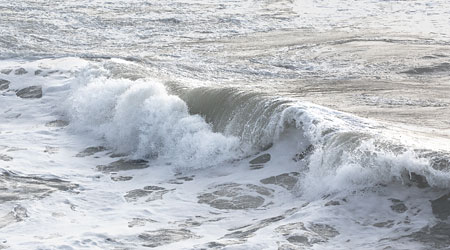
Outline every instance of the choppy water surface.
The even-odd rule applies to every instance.
[[[171,249],[441,249],[449,246],[450,126],[450,5],[448,1],[315,0],[261,1],[0,1],[0,247],[15,249],[106,249],[164,248]]]

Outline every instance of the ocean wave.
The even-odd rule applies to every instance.
[[[403,142],[389,137],[389,130],[376,122],[306,102],[287,98],[273,97],[266,94],[234,88],[203,87],[195,88],[188,88],[173,83],[165,85],[157,80],[146,79],[134,80],[107,78],[104,73],[96,73],[83,74],[65,106],[75,130],[90,130],[96,135],[105,139],[109,146],[119,152],[131,154],[136,158],[162,159],[178,168],[191,169],[215,166],[221,163],[245,158],[255,152],[268,149],[273,145],[289,147],[295,146],[295,153],[287,161],[291,164],[297,164],[302,170],[303,181],[299,183],[299,191],[308,193],[311,189],[315,195],[345,190],[349,191],[396,181],[409,185],[419,178],[429,186],[449,188],[450,173],[447,166],[442,166],[446,161],[446,154],[432,153],[411,147]],[[437,169],[436,161],[441,163]]]

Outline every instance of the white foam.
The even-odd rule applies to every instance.
[[[278,119],[275,137],[279,137],[294,127],[301,132],[294,137],[298,140],[297,152],[303,152],[309,144],[314,145],[314,150],[311,154],[306,169],[302,172],[303,178],[298,186],[298,190],[305,198],[314,199],[332,193],[350,193],[357,190],[373,187],[379,184],[388,184],[394,182],[404,183],[411,173],[423,175],[432,187],[446,188],[450,187],[450,174],[444,170],[437,170],[432,167],[431,159],[419,156],[413,149],[414,140],[403,134],[402,140],[396,140],[389,130],[383,128],[375,122],[312,104],[306,103],[296,103],[285,109]],[[282,137],[276,144],[284,145],[286,152],[292,148],[291,138]]]
[[[142,80],[134,81],[123,79],[108,79],[104,77],[91,79],[83,86],[77,89],[71,96],[66,104],[66,111],[70,116],[73,123],[72,127],[77,130],[91,131],[99,137],[104,137],[109,145],[119,152],[132,154],[138,158],[162,158],[178,167],[199,168],[213,165],[223,161],[233,159],[239,156],[239,140],[234,137],[227,137],[221,134],[212,132],[211,127],[199,115],[190,115],[186,104],[177,96],[169,95],[162,84],[154,80]]]

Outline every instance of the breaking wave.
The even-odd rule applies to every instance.
[[[103,137],[112,148],[121,153],[133,154],[136,158],[161,158],[166,159],[178,166],[197,168],[213,165],[231,158],[230,153],[238,152],[239,140],[231,136],[225,136],[219,133],[212,132],[210,125],[199,115],[190,115],[186,104],[177,96],[169,95],[162,84],[158,82],[136,81],[121,79],[110,79],[99,77],[89,80],[75,91],[67,102],[66,107],[73,124],[73,128],[77,130],[89,130],[99,137]]]
[[[410,185],[415,185],[419,182],[436,187],[449,187],[450,174],[447,153],[417,149],[389,137],[388,130],[376,122],[309,103],[287,98],[273,97],[265,94],[233,88],[217,88],[211,87],[187,88],[171,83],[165,85],[159,81],[146,79],[136,80],[116,79],[85,72],[78,80],[73,92],[64,107],[71,120],[73,130],[91,130],[96,136],[103,137],[111,148],[119,152],[130,154],[137,158],[162,159],[178,168],[203,168],[245,158],[256,152],[269,149],[273,145],[291,147],[287,140],[294,141],[295,152],[289,160],[290,164],[298,164],[303,177],[299,189],[303,192],[310,190],[322,194],[336,191],[351,190],[397,181]]]

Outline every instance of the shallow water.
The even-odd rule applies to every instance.
[[[307,0],[285,1],[166,1],[162,2],[132,1],[0,1],[0,248],[22,249],[304,249],[443,249],[449,245],[450,128],[449,118],[450,92],[450,4],[445,1],[334,1]]]

